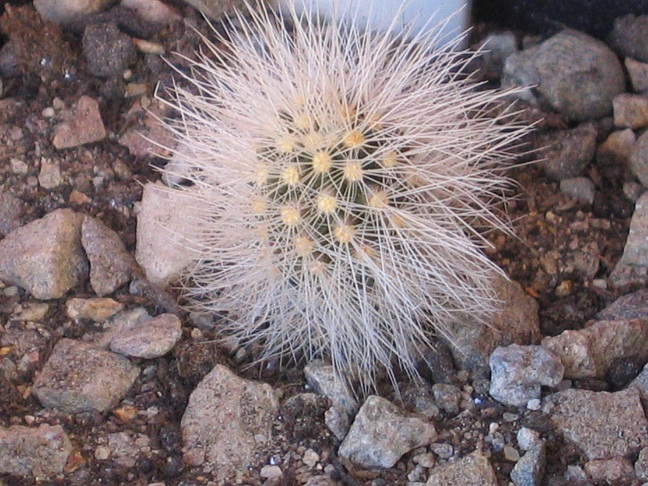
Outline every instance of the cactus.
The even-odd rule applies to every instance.
[[[413,376],[418,354],[437,333],[448,337],[448,323],[470,319],[485,322],[499,306],[492,282],[502,272],[481,251],[487,243],[479,228],[487,226],[506,230],[507,224],[494,208],[510,183],[501,171],[512,158],[510,147],[529,129],[514,122],[510,110],[492,111],[507,93],[480,89],[462,72],[474,55],[456,50],[461,38],[440,49],[433,30],[396,36],[290,13],[278,18],[264,8],[239,15],[227,38],[219,35],[218,44],[208,41],[171,101],[179,116],[166,122],[177,138],[172,167],[183,167],[179,174],[191,183],[186,187],[169,189],[192,197],[184,218],[195,228],[189,239],[197,257],[186,273],[184,293],[197,309],[226,315],[219,328],[223,335],[259,345],[261,359],[276,357],[296,360],[327,357],[341,376],[358,380],[365,389],[373,385],[377,372],[385,369],[393,380],[397,365]]]

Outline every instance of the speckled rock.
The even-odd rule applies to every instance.
[[[430,444],[435,439],[437,434],[433,424],[415,416],[408,416],[397,407],[386,399],[373,395],[366,399],[357,414],[349,432],[340,446],[338,453],[341,457],[351,461],[365,468],[381,467],[386,468],[393,467],[403,455],[413,449]]]
[[[517,283],[502,277],[496,282],[496,289],[502,306],[498,313],[493,316],[489,325],[476,321],[471,323],[463,322],[448,326],[453,338],[448,344],[455,360],[462,369],[488,371],[488,359],[495,348],[515,343],[521,345],[536,343],[540,340],[540,336],[538,312],[538,304],[532,297],[525,293],[521,286]]]
[[[23,212],[23,204],[21,200],[9,193],[5,192],[0,192],[0,238],[3,237],[20,226],[19,220]]]
[[[648,289],[641,289],[634,292],[622,296],[617,299],[595,315],[595,319],[600,320],[608,320],[612,321],[617,320],[648,319]]]
[[[546,447],[544,441],[539,441],[535,445],[526,452],[516,463],[510,475],[510,477],[515,486],[540,486],[544,478],[544,472],[546,464]]]
[[[644,15],[640,16],[630,15],[615,19],[612,33],[610,35],[610,42],[619,53],[625,57],[631,57],[639,61],[648,62],[648,16]]]
[[[637,138],[631,149],[629,157],[630,167],[633,173],[645,187],[648,187],[648,132],[646,132]]]
[[[529,88],[527,98],[540,103],[545,103],[574,122],[597,119],[612,114],[612,98],[625,91],[625,81],[622,66],[615,53],[603,43],[582,33],[571,30],[564,30],[548,39],[539,45],[511,55],[507,59],[504,70],[503,85],[508,86],[515,85]]]
[[[111,22],[105,23],[92,23],[85,27],[82,42],[84,55],[88,64],[89,70],[93,75],[100,77],[111,77],[122,76],[125,69],[137,59],[136,50],[130,37],[119,30],[118,26]]]
[[[90,264],[90,284],[95,293],[100,297],[110,294],[130,281],[133,276],[137,271],[137,264],[134,258],[126,249],[118,235],[98,220],[85,215],[83,222],[81,232],[82,243]]]
[[[595,186],[591,179],[584,177],[573,177],[575,178],[564,179],[560,181],[560,191],[567,196],[571,198],[577,199],[588,204],[592,204],[594,202],[595,194]]]
[[[77,320],[80,319],[89,319],[98,322],[102,322],[108,319],[123,309],[123,304],[112,299],[108,298],[93,298],[87,299],[77,298],[73,298],[66,301],[66,313],[69,318]]]
[[[637,389],[640,394],[641,399],[644,407],[648,408],[648,363],[643,369],[628,386],[629,388],[633,388]]]
[[[34,5],[42,19],[53,23],[68,27],[77,25],[87,17],[102,10],[112,3],[114,0],[35,0]]]
[[[0,280],[22,287],[38,299],[53,299],[61,297],[70,289],[80,284],[87,278],[88,266],[81,244],[80,234],[83,217],[69,209],[59,209],[38,220],[32,222],[15,230],[0,241]]]
[[[596,142],[597,130],[593,123],[584,123],[573,129],[547,133],[538,137],[538,145],[542,147],[538,157],[543,159],[540,164],[548,176],[557,180],[569,179],[580,176],[595,155],[597,145]]]
[[[610,282],[615,286],[619,287],[631,283],[645,283],[648,279],[648,245],[645,244],[648,239],[648,192],[644,192],[640,197],[635,206],[635,210],[631,219],[629,232],[624,249],[623,255],[610,275]],[[646,171],[646,177],[648,177],[648,161],[647,159]],[[644,139],[648,150],[648,137]],[[647,131],[640,139],[648,135]]]
[[[596,484],[618,484],[620,485],[631,484],[635,477],[634,468],[628,459],[621,457],[613,457],[615,458],[595,460],[585,463],[584,468],[589,478]]]
[[[630,57],[627,57],[624,61],[632,86],[633,90],[638,93],[645,93],[648,89],[648,63],[637,61]]]
[[[162,314],[139,323],[132,327],[122,328],[114,336],[110,344],[110,350],[125,356],[151,359],[163,356],[172,349],[182,336],[181,323],[179,318],[172,314]]]
[[[564,376],[569,379],[596,378],[604,378],[613,363],[620,358],[631,356],[644,363],[648,360],[648,320],[642,319],[616,321],[598,321],[590,326],[580,330],[568,330],[555,337],[547,337],[542,342],[542,346],[560,358],[565,367]]]
[[[56,149],[62,149],[74,147],[103,140],[107,135],[101,116],[99,105],[97,100],[84,95],[79,98],[74,108],[65,112],[64,116],[66,120],[55,127],[52,142]]]
[[[550,396],[543,412],[548,413],[558,432],[581,450],[589,461],[619,457],[635,454],[648,445],[648,424],[640,401],[639,392],[633,388],[614,393],[570,389]]]
[[[638,480],[644,481],[648,481],[648,447],[642,448],[636,461],[634,465],[635,473]]]
[[[53,408],[69,413],[88,411],[105,412],[114,407],[127,393],[139,375],[139,369],[125,358],[113,353],[100,349],[89,343],[67,339],[61,339],[54,348],[50,357],[35,380],[32,392],[44,407]]]
[[[627,93],[622,93],[614,98],[613,102],[614,122],[615,126],[622,128],[638,129],[648,125],[648,96],[631,94]]]
[[[40,480],[44,480],[62,473],[72,449],[72,445],[62,426],[41,425],[37,427],[28,427],[15,425],[7,428],[0,427],[0,474],[11,474],[26,477],[33,477]],[[7,482],[7,486],[13,483]]]
[[[178,191],[171,193],[160,184],[147,183],[144,188],[141,202],[138,206],[136,260],[144,271],[147,278],[152,284],[167,283],[178,277],[182,271],[191,261],[192,255],[188,241],[183,235],[188,235],[191,230],[189,222],[181,222],[178,215],[184,212],[176,210],[179,204],[192,204],[190,199],[182,199],[182,193]],[[172,233],[164,228],[177,228],[179,233]]]
[[[305,377],[309,385],[318,393],[325,396],[330,399],[333,406],[341,407],[349,413],[355,413],[359,405],[345,381],[340,377],[335,375],[333,366],[321,360],[314,360],[304,367],[304,371]]]
[[[451,485],[474,486],[498,486],[497,478],[488,458],[477,451],[455,462],[433,468],[425,486],[446,486]]]
[[[489,392],[494,399],[507,405],[520,406],[526,406],[529,400],[541,398],[541,385],[555,387],[563,378],[564,367],[559,358],[554,354],[539,346],[522,346],[514,344],[506,347],[498,347],[492,354],[489,361],[491,372],[491,383]]]
[[[192,466],[211,467],[217,480],[229,480],[235,473],[255,464],[260,458],[271,438],[272,424],[278,409],[278,403],[270,386],[242,379],[238,377],[222,365],[216,365],[194,390],[191,395],[181,422],[185,463]]]

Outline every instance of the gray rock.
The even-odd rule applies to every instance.
[[[540,441],[518,460],[510,474],[511,479],[516,486],[539,486],[542,484],[546,462],[546,447],[544,441]]]
[[[539,346],[522,346],[514,344],[509,346],[496,348],[490,358],[491,378],[490,395],[498,401],[507,405],[520,406],[526,406],[529,400],[541,398],[541,385],[548,386],[556,386],[563,378],[564,367],[557,356]]]
[[[34,5],[43,20],[44,20],[67,27],[78,25],[82,21],[91,15],[102,10],[112,3],[113,0],[35,0]]]
[[[181,323],[179,318],[173,314],[162,314],[139,323],[131,327],[120,327],[119,332],[115,334],[110,344],[110,350],[125,356],[152,359],[162,356],[171,350],[179,340],[182,334]]]
[[[64,113],[65,121],[55,127],[52,142],[56,149],[70,148],[103,140],[107,135],[101,116],[97,100],[84,95],[79,98],[74,108]]]
[[[123,310],[123,304],[109,298],[93,298],[87,299],[77,298],[73,298],[66,301],[66,313],[69,318],[74,320],[87,319],[97,322],[103,322]]]
[[[98,348],[91,344],[69,339],[61,339],[55,346],[49,359],[36,379],[32,391],[44,407],[53,408],[69,413],[88,411],[105,412],[114,407],[127,393],[139,375],[139,369],[121,356]]]
[[[446,486],[451,485],[474,486],[498,486],[497,478],[493,469],[488,459],[479,452],[476,451],[471,454],[455,462],[434,468],[429,476],[426,486]]]
[[[645,93],[648,89],[648,64],[646,63],[637,61],[630,57],[626,57],[624,63],[628,72],[634,93]]]
[[[3,237],[20,226],[20,218],[23,213],[23,205],[22,201],[11,194],[6,192],[0,192],[0,238]]]
[[[642,319],[615,321],[598,321],[590,326],[580,330],[568,330],[555,337],[547,337],[542,342],[542,347],[547,349],[560,358],[565,368],[564,377],[570,379],[595,378],[604,378],[613,363],[618,359],[631,356],[642,363],[648,361],[648,320]]]
[[[236,10],[244,10],[246,5],[245,0],[185,0],[185,2],[194,7],[208,17],[215,20],[221,19],[225,16],[231,14]]]
[[[358,403],[353,395],[344,378],[336,375],[333,366],[321,360],[313,360],[305,366],[304,371],[305,377],[309,385],[318,393],[330,399],[333,406],[341,407],[348,413],[354,414],[358,408]]]
[[[44,158],[42,158],[40,162],[40,169],[38,177],[39,185],[44,189],[48,190],[55,189],[63,183],[63,179],[58,161],[54,161]]]
[[[641,481],[648,481],[648,447],[642,448],[634,465],[635,474],[637,478]]]
[[[617,320],[648,319],[648,289],[641,289],[631,293],[620,297],[597,314],[595,315],[595,319],[600,320],[608,320],[612,321]]]
[[[90,264],[90,284],[95,293],[100,297],[110,294],[130,281],[133,275],[137,273],[137,264],[133,256],[128,252],[118,235],[98,220],[88,216],[84,216],[81,232],[82,243]]]
[[[573,121],[583,121],[596,119],[612,114],[612,98],[625,91],[625,81],[622,67],[616,55],[603,43],[577,31],[565,30],[548,39],[539,45],[509,56],[505,64],[503,79],[503,85],[529,87],[527,98],[546,104]]]
[[[487,71],[492,75],[501,76],[502,71],[507,57],[517,51],[518,40],[513,32],[508,31],[489,34],[479,48],[483,51],[481,56],[484,61]]]
[[[158,0],[123,0],[119,3],[124,7],[136,11],[139,17],[151,23],[162,26],[172,24],[170,23],[181,21],[182,17],[176,9]]]
[[[338,406],[331,406],[325,413],[325,423],[328,428],[338,440],[342,441],[349,431],[351,424],[349,413],[345,408]]]
[[[22,287],[38,299],[53,299],[61,297],[70,289],[80,284],[87,278],[88,266],[81,244],[80,232],[83,217],[69,209],[59,209],[38,220],[32,222],[13,231],[0,242],[0,280]]]
[[[535,430],[525,427],[521,427],[516,436],[517,442],[519,446],[522,450],[527,451],[531,449],[537,445],[540,441],[540,434]]]
[[[577,199],[588,204],[592,204],[594,202],[595,192],[595,186],[591,179],[584,177],[573,177],[575,178],[564,179],[560,181],[560,189],[562,193],[571,198]]]
[[[644,404],[644,407],[648,408],[648,363],[639,374],[628,386],[628,388],[633,388],[637,389],[640,395],[642,403]]]
[[[505,346],[513,343],[520,344],[529,344],[538,342],[540,338],[538,311],[538,304],[534,299],[525,293],[521,286],[517,283],[502,277],[496,282],[496,290],[502,305],[498,313],[494,315],[488,325],[478,321],[462,322],[454,324],[450,323],[449,328],[452,338],[448,343],[454,358],[462,369],[488,371],[488,361],[493,350],[499,346]]]
[[[340,446],[338,454],[342,457],[366,468],[379,467],[388,468],[393,467],[403,455],[413,449],[430,444],[437,436],[434,426],[430,423],[416,416],[407,416],[397,407],[386,399],[373,395],[367,398],[357,414],[349,432]]]
[[[217,480],[221,481],[232,478],[237,471],[241,471],[256,464],[263,453],[271,438],[272,424],[278,409],[278,403],[270,386],[239,378],[222,365],[216,365],[212,371],[201,381],[191,394],[181,422],[185,463],[191,466],[211,467]]]
[[[0,426],[0,474],[11,474],[26,477],[33,477],[39,480],[44,480],[62,473],[68,458],[73,449],[72,445],[62,426],[41,425],[33,428],[17,425],[6,428]]]
[[[461,398],[461,391],[457,386],[443,383],[437,383],[432,386],[432,389],[435,401],[439,408],[452,415],[459,413],[459,406]]]
[[[648,132],[646,132],[637,138],[631,149],[629,156],[630,169],[644,187],[648,187]]]
[[[614,393],[570,389],[551,396],[544,408],[558,431],[570,442],[579,448],[589,461],[612,458],[616,456],[627,456],[638,453],[641,448],[648,446],[648,424],[640,401],[639,392],[633,388]]]
[[[610,280],[613,285],[619,287],[632,283],[645,283],[648,279],[648,245],[645,244],[648,239],[648,192],[644,192],[640,197],[635,206],[635,210],[630,223],[630,227],[623,254],[610,276]],[[648,138],[646,138],[646,145],[648,149]],[[648,178],[648,170],[646,175]]]
[[[612,166],[622,164],[624,164],[629,157],[633,146],[636,140],[634,132],[630,129],[613,131],[604,142],[597,147],[596,156],[597,161],[602,165],[608,165]]]
[[[580,176],[595,155],[597,145],[596,142],[597,130],[593,123],[584,123],[573,129],[547,133],[538,137],[538,143],[542,148],[539,153],[539,157],[543,159],[541,165],[547,175],[553,179],[560,180],[572,178]]]
[[[601,459],[587,462],[584,466],[585,471],[591,480],[596,484],[631,484],[636,479],[633,467],[628,459],[621,457],[615,457],[608,459]]]
[[[113,22],[106,23],[92,23],[85,27],[82,42],[84,55],[88,64],[89,70],[93,75],[100,77],[122,77],[124,71],[137,60],[136,50],[130,37],[122,32]]]
[[[613,99],[613,105],[614,123],[616,127],[625,128],[637,129],[648,125],[648,96],[638,95],[626,93],[622,93]]]
[[[610,44],[624,57],[631,57],[639,61],[648,62],[648,16],[644,15],[640,16],[630,15],[615,19],[613,30],[610,35]]]

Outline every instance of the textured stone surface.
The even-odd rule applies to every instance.
[[[564,376],[569,379],[592,378],[604,378],[613,363],[620,358],[633,357],[638,361],[645,363],[648,359],[648,320],[642,319],[635,319],[626,321],[597,321],[593,325],[577,331],[571,330],[565,331],[558,336],[545,338],[542,342],[542,346],[559,356],[565,368]]]
[[[595,155],[597,145],[596,142],[597,130],[593,123],[584,123],[573,129],[557,131],[539,135],[538,142],[542,148],[538,156],[543,160],[540,164],[547,175],[552,178],[558,180],[570,179],[580,176]]]
[[[172,314],[162,314],[139,323],[131,327],[122,327],[114,336],[110,344],[110,349],[115,352],[126,356],[150,359],[162,356],[171,350],[179,340],[182,334],[180,318]]]
[[[347,384],[341,377],[335,375],[333,366],[321,360],[312,360],[304,369],[305,378],[309,384],[314,390],[330,399],[333,406],[340,407],[349,413],[354,413],[358,408],[358,404]]]
[[[269,385],[245,380],[238,377],[222,365],[217,365],[201,382],[192,393],[181,422],[185,463],[194,466],[212,467],[215,477],[225,480],[232,478],[235,473],[262,461],[263,448],[270,441],[272,424],[278,409],[278,404]]]
[[[540,486],[543,480],[546,463],[546,447],[543,441],[539,441],[536,445],[529,449],[527,453],[522,456],[516,463],[510,475],[510,477],[515,486]]]
[[[103,140],[107,135],[100,113],[98,101],[87,96],[81,96],[72,110],[65,112],[66,121],[55,127],[52,143],[58,149],[70,148]]]
[[[69,339],[61,339],[55,346],[49,359],[36,379],[32,391],[44,407],[53,408],[70,413],[89,411],[105,412],[115,406],[127,393],[139,375],[139,369],[125,358],[118,355],[98,348],[91,344]]]
[[[393,467],[404,454],[415,448],[427,445],[433,441],[437,435],[434,426],[429,422],[415,416],[408,416],[388,400],[372,395],[366,399],[356,416],[349,432],[340,446],[338,453],[340,456],[366,468],[379,467],[387,468]]]
[[[633,388],[614,393],[570,389],[550,396],[544,410],[551,413],[550,417],[559,432],[570,442],[579,447],[589,461],[619,457],[635,454],[648,445],[648,424],[640,401],[639,392]]]
[[[41,425],[35,428],[16,425],[6,428],[0,426],[0,474],[10,474],[27,477],[31,476],[42,480],[56,475],[62,472],[69,456],[72,451],[72,445],[62,426]],[[9,485],[14,483],[4,483]]]
[[[498,486],[498,482],[489,460],[479,452],[475,452],[453,463],[434,468],[429,476],[426,486],[447,486],[451,485],[474,486]]]
[[[54,299],[63,296],[67,291],[83,282],[87,276],[88,266],[81,244],[80,232],[83,217],[69,209],[59,209],[38,220],[32,222],[15,230],[0,241],[0,280],[22,287],[38,299]]]

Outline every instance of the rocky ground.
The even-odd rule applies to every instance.
[[[510,171],[519,186],[507,206],[516,235],[492,234],[492,256],[513,280],[500,282],[504,307],[491,328],[480,326],[460,339],[462,354],[439,343],[420,366],[425,382],[402,382],[399,396],[388,389],[361,402],[332,378],[328,364],[314,361],[303,370],[271,364],[249,369],[249,351],[215,342],[217,324],[178,308],[176,291],[153,285],[145,276],[168,270],[139,257],[144,243],[136,241],[137,207],[150,217],[139,228],[156,221],[151,209],[163,203],[148,183],[160,181],[155,168],[165,162],[150,150],[171,142],[155,118],[172,114],[153,96],[172,84],[174,73],[162,56],[182,70],[193,54],[207,23],[189,6],[159,4],[154,0],[126,0],[106,10],[96,1],[85,11],[71,11],[66,1],[7,4],[0,20],[0,351],[0,485],[199,485],[203,484],[336,485],[480,485],[641,484],[648,481],[648,368],[648,245],[648,133],[648,17],[618,18],[607,44],[570,30],[532,37],[517,31],[494,34],[483,24],[474,33],[474,44],[486,43],[491,52],[473,63],[482,78],[493,84],[529,86],[520,115],[539,129],[528,141],[535,150]],[[215,17],[232,2],[216,2],[209,13]],[[147,240],[152,246],[156,238],[154,225]]]

